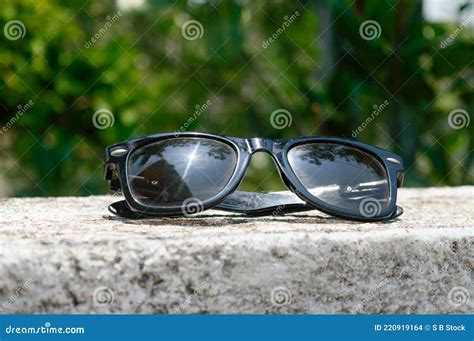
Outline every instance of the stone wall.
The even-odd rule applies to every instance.
[[[259,217],[255,218],[215,211],[207,211],[191,218],[130,221],[109,215],[106,206],[118,198],[113,196],[48,198],[14,198],[0,200],[0,313],[325,313],[473,313],[472,271],[474,262],[474,187],[405,189],[400,190],[399,205],[405,208],[405,214],[397,221],[388,223],[356,223],[329,217],[316,211],[280,216]]]

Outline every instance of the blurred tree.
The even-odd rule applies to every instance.
[[[178,1],[150,0],[138,8],[119,8],[114,1],[62,1],[3,0],[0,20],[0,125],[1,180],[10,195],[86,195],[106,192],[106,184],[102,179],[102,159],[104,146],[135,136],[181,129],[247,136],[289,137],[299,135],[330,135],[352,137],[393,150],[404,156],[407,170],[406,183],[412,186],[473,184],[473,124],[460,129],[451,128],[447,117],[454,109],[474,113],[473,89],[474,79],[473,60],[474,50],[472,30],[459,23],[435,24],[423,21],[420,0],[386,1],[277,1],[253,2],[244,0],[226,1]],[[278,176],[269,158],[258,157],[244,187],[265,190],[279,185]],[[269,117],[277,108],[291,112],[291,125],[277,130]],[[375,21],[375,36],[362,30],[370,19]],[[361,131],[357,131],[371,116],[375,117]],[[456,36],[444,47],[445,39],[457,32]]]

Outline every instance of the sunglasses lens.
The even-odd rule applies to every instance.
[[[167,207],[180,205],[187,200],[196,200],[204,201],[213,197],[221,192],[229,182],[235,169],[237,161],[237,154],[231,146],[219,141],[202,138],[173,138],[166,140],[160,141],[146,145],[136,150],[130,155],[128,163],[128,178],[130,191],[135,200],[143,205],[151,207]]]
[[[347,210],[366,217],[376,217],[382,210],[388,206],[390,194],[387,174],[382,164],[372,155],[352,147],[331,143],[312,143],[297,146],[291,149],[288,154],[288,160],[295,175],[307,190],[316,198],[330,205]]]

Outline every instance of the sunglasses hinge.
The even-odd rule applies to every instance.
[[[105,176],[104,176],[106,180],[110,180],[110,189],[113,191],[120,191],[121,187],[120,188],[120,183],[117,172],[116,165],[113,163],[107,163],[105,167]]]

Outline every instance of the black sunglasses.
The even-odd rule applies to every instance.
[[[202,133],[186,133],[155,134],[115,144],[106,148],[105,180],[110,180],[111,190],[123,193],[126,200],[117,202],[109,206],[110,211],[119,216],[132,219],[156,216],[190,215],[211,208],[254,215],[279,214],[317,209],[333,216],[360,221],[382,221],[400,216],[404,211],[396,205],[397,189],[402,185],[404,173],[402,160],[400,156],[379,148],[348,139],[320,137],[306,137],[287,139],[241,138]],[[252,154],[259,151],[268,152],[274,159],[282,179],[290,191],[263,193],[236,191],[245,173]]]

